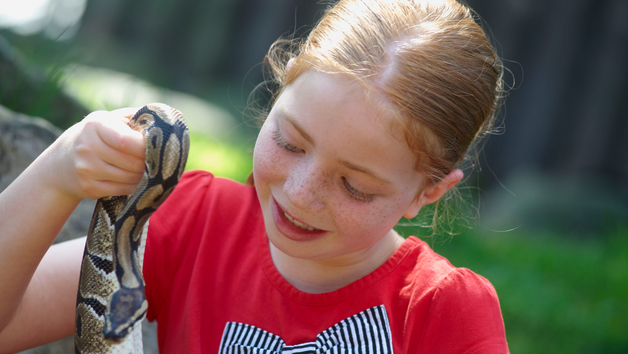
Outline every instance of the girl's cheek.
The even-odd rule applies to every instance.
[[[401,217],[402,212],[398,205],[394,203],[386,203],[380,204],[375,200],[372,204],[362,205],[354,203],[344,203],[340,208],[335,208],[337,225],[341,225],[342,232],[360,235],[379,235],[384,236],[390,229],[394,227]]]
[[[262,131],[258,137],[254,151],[253,166],[253,171],[256,185],[260,182],[268,183],[281,177],[283,168],[285,168],[285,161],[283,161],[281,151],[277,151],[279,148],[272,139],[270,131],[267,129]]]

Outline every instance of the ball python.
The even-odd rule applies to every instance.
[[[145,171],[140,183],[131,195],[106,197],[98,199],[91,222],[83,255],[77,298],[74,338],[76,353],[142,353],[141,321],[145,318],[148,305],[144,292],[144,283],[142,272],[144,249],[149,218],[174,189],[184,170],[189,148],[189,134],[181,113],[167,105],[157,103],[142,107],[128,122],[130,128],[144,133],[146,150]]]

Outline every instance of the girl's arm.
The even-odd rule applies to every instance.
[[[11,351],[14,344],[40,344],[42,340],[49,341],[71,334],[73,330],[74,306],[84,239],[49,248],[70,215],[83,198],[98,198],[109,195],[121,195],[131,193],[141,178],[144,168],[144,142],[141,133],[133,131],[125,124],[125,118],[134,112],[127,110],[111,112],[94,112],[65,132],[24,171],[0,196],[0,349]]]
[[[0,334],[0,353],[14,353],[48,343],[74,334],[74,318],[81,260],[86,237],[77,239],[58,244],[51,247],[40,262],[22,298],[18,308],[12,319]]]

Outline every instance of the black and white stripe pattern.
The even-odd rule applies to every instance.
[[[391,334],[387,313],[383,304],[361,312],[340,322],[317,335],[316,341],[292,346],[287,346],[283,340],[278,336],[256,327],[242,323],[228,322],[225,327],[220,347],[220,354],[348,354],[366,353],[371,354],[393,354]]]

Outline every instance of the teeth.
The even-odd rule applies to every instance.
[[[284,216],[293,224],[299,228],[305,230],[310,231],[314,231],[315,229],[309,226],[305,225],[294,219],[290,216],[284,212]]]

